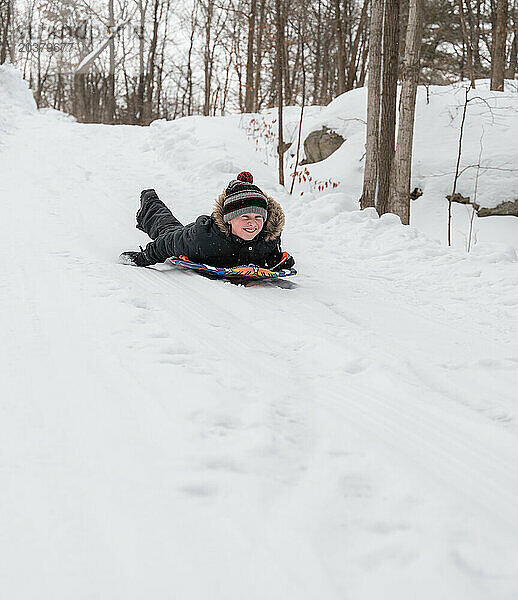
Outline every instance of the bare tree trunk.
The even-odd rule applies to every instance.
[[[109,122],[113,122],[115,113],[115,48],[114,37],[112,37],[109,44],[109,72],[107,82],[106,114],[106,120]],[[108,6],[109,14],[109,18],[108,29],[110,33],[115,26],[113,0],[109,0]]]
[[[459,178],[461,160],[463,143],[464,129],[466,120],[466,116],[469,100],[469,89],[466,89],[460,128],[458,143],[458,148],[456,166],[452,192],[450,196],[447,196],[448,202],[447,236],[447,240],[448,246],[451,246],[452,218],[452,203],[456,193],[457,185]]]
[[[364,0],[359,23],[351,49],[351,55],[347,75],[346,90],[353,89],[355,80],[357,75],[358,61],[357,59],[361,37],[367,19],[368,13],[369,0]]]
[[[331,99],[331,95],[330,90],[337,77],[334,72],[335,66],[333,62],[335,58],[334,49],[331,52],[330,47],[332,41],[334,42],[328,32],[324,32],[320,54],[321,75],[319,99],[318,99],[317,103],[322,104],[327,104]]]
[[[211,46],[212,21],[214,10],[214,0],[207,0],[206,11],[207,11],[205,25],[205,37],[204,60],[204,100],[203,115],[208,116],[210,112],[211,86],[212,74]]]
[[[342,15],[341,6],[341,0],[334,0],[335,21],[335,25],[337,44],[337,95],[343,94],[346,90],[346,71],[345,48],[345,44]]]
[[[382,32],[384,0],[372,0],[369,37],[368,89],[366,147],[364,178],[362,195],[360,201],[360,205],[362,209],[375,206],[377,185],[379,146],[378,142],[379,130],[380,102],[381,60]]]
[[[243,90],[246,86],[243,82],[243,63],[240,44],[241,40],[240,29],[240,20],[237,12],[234,12],[234,15],[232,23],[232,33],[231,38],[232,44],[230,57],[233,64],[237,79],[238,87],[238,96],[239,112],[245,112]],[[246,71],[244,75],[246,79]],[[234,58],[232,61],[232,54]]]
[[[516,2],[513,10],[513,14],[512,23],[513,37],[510,54],[509,60],[509,64],[507,72],[507,79],[514,79],[516,75],[518,58],[518,28],[517,15]]]
[[[459,0],[459,13],[465,48],[466,48],[466,53],[468,72],[471,82],[471,87],[475,89],[474,63],[473,58],[472,45],[466,22],[464,4],[464,0]]]
[[[212,116],[215,116],[216,114],[218,98],[220,90],[219,84],[212,96],[212,99],[211,104],[213,112],[212,111]]]
[[[138,0],[138,6],[140,14],[139,41],[139,75],[136,108],[136,113],[137,121],[142,124],[143,120],[144,90],[144,40],[145,18],[145,8],[143,5],[142,0]]]
[[[313,104],[317,104],[319,100],[320,95],[321,75],[320,77],[321,67],[321,58],[322,36],[321,30],[322,26],[321,11],[321,0],[318,0],[317,23],[316,31],[315,60],[313,75],[313,87],[312,100]]]
[[[9,58],[11,63],[15,65],[16,53],[16,40],[15,36],[16,28],[15,13],[16,7],[16,3],[14,0],[10,0],[8,3],[9,27],[6,32],[6,36],[7,36],[9,40],[8,44],[9,48]]]
[[[257,0],[251,0],[250,9],[250,14],[248,18],[248,30],[247,53],[246,78],[245,107],[245,112],[249,113],[254,111],[254,100],[255,96],[254,91],[254,60],[253,62],[254,46],[255,24],[257,5]]]
[[[198,23],[198,18],[197,14],[198,8],[198,4],[196,1],[192,9],[190,25],[191,27],[189,48],[187,58],[187,65],[186,84],[184,92],[182,96],[181,109],[181,114],[183,117],[186,113],[189,117],[192,113],[193,91],[192,53],[193,55],[194,39]],[[185,112],[185,106],[187,103],[187,112]]]
[[[263,43],[265,23],[265,8],[266,0],[260,0],[259,19],[259,24],[257,38],[256,50],[255,73],[254,96],[254,112],[258,111],[260,107],[259,102],[259,94],[261,83],[262,54],[263,50]]]
[[[465,0],[467,20],[469,24],[469,28],[472,34],[471,36],[472,46],[474,78],[478,78],[482,74],[482,70],[480,54],[480,40],[481,36],[480,25],[480,20],[481,16],[480,11],[481,0],[475,0],[476,4],[476,14],[473,13],[471,2],[473,0]]]
[[[1,0],[0,9],[0,64],[2,64],[6,61],[8,48],[9,48],[9,35],[11,16],[11,4],[12,0]]]
[[[491,78],[491,82],[490,89],[496,91],[503,91],[504,87],[506,48],[507,27],[508,5],[508,0],[497,0],[496,5],[496,19],[492,37]]]
[[[154,76],[156,67],[155,62],[156,52],[158,40],[158,27],[161,20],[163,7],[160,3],[160,0],[154,0],[153,23],[153,33],[148,52],[146,68],[146,72],[144,86],[144,97],[143,116],[144,124],[148,124],[153,118],[153,104]],[[160,14],[158,10],[160,4]]]
[[[225,79],[222,97],[221,111],[221,115],[225,117],[226,106],[228,94],[229,83],[230,77],[231,62],[229,59],[226,66]]]
[[[295,166],[291,177],[290,194],[294,193],[293,192],[295,181],[295,177],[297,173],[299,162],[301,139],[301,135],[305,105],[306,89],[306,71],[304,47],[305,39],[305,31],[307,15],[304,5],[299,23],[299,42],[301,46],[301,56],[302,78],[302,99],[301,108],[298,131],[297,145]]]
[[[281,0],[275,0],[276,34],[276,64],[277,86],[278,118],[278,167],[279,183],[284,186],[284,160],[285,146],[283,138],[283,72],[284,62],[283,57],[284,53],[283,50],[285,38],[284,25],[284,21],[282,13],[282,9]]]
[[[283,103],[287,105],[291,105],[292,91],[289,71],[288,50],[288,44],[286,38],[287,21],[285,0],[281,0],[281,10],[282,28],[283,40],[281,48],[282,66],[282,77],[284,85],[284,92]]]
[[[361,59],[359,71],[359,76],[357,84],[357,87],[364,87],[367,70],[368,48],[368,34],[366,30],[362,36],[362,40],[361,44],[362,46]]]
[[[82,72],[81,74],[75,73],[74,75],[73,98],[73,113],[76,118],[80,121],[84,121],[85,119],[86,108],[85,103],[85,76]]]
[[[286,105],[290,105],[296,103],[297,97],[297,81],[299,73],[300,67],[301,47],[300,38],[297,43],[297,50],[295,58],[292,62],[291,76],[289,73],[289,62],[286,56],[286,77],[289,81],[289,85],[285,87],[287,90],[286,97]]]
[[[420,50],[422,38],[422,0],[410,0],[409,14],[405,45],[405,53],[401,73],[401,96],[399,106],[399,118],[397,142],[393,163],[389,201],[389,211],[399,216],[403,224],[409,224],[410,218],[410,186],[416,96],[420,67]]]
[[[167,118],[167,91],[163,92],[164,73],[165,55],[168,44],[169,18],[170,12],[171,0],[163,0],[161,7],[161,17],[165,5],[164,34],[162,40],[160,51],[160,62],[157,68],[156,95],[157,100],[156,111],[156,118]],[[165,114],[162,114],[162,107],[163,107]]]
[[[381,122],[379,138],[379,163],[377,209],[380,215],[387,212],[391,169],[394,154],[395,140],[397,88],[399,52],[399,0],[385,0],[385,14],[383,34],[383,53],[381,115]]]

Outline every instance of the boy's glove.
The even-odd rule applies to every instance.
[[[295,263],[295,261],[293,257],[286,252],[283,252],[281,259],[276,265],[271,268],[271,270],[276,271],[283,269],[287,269],[293,267]]]
[[[155,263],[149,259],[144,249],[139,252],[135,251],[131,251],[123,252],[119,257],[119,262],[122,264],[141,267],[149,266]]]
[[[285,262],[280,266],[283,268],[291,268],[295,265],[295,261],[293,257],[290,255],[288,255],[288,257]]]

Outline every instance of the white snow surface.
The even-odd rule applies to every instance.
[[[17,96],[25,110],[17,112],[16,128],[3,136],[0,160],[1,221],[0,577],[2,596],[10,600],[51,599],[313,600],[516,599],[518,595],[518,272],[515,247],[507,243],[477,244],[478,252],[449,249],[389,214],[380,219],[373,210],[355,211],[345,182],[336,194],[289,195],[275,183],[275,168],[245,132],[242,117],[193,117],[141,127],[78,124],[53,112],[28,111],[23,87],[2,70],[0,112]],[[184,223],[210,211],[214,197],[242,168],[252,171],[258,184],[282,203],[287,217],[283,246],[297,258],[297,289],[234,286],[163,266],[141,269],[117,264],[118,253],[148,241],[133,225],[140,189],[153,187]]]

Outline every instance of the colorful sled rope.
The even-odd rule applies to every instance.
[[[223,267],[214,267],[201,263],[196,263],[189,260],[188,257],[182,255],[178,257],[174,256],[168,258],[166,262],[186,268],[192,269],[208,276],[212,276],[224,278],[235,278],[268,279],[286,277],[297,274],[296,270],[292,268],[275,271],[253,265],[232,267],[227,268]]]

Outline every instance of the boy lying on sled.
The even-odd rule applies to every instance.
[[[290,255],[284,260],[280,238],[285,219],[281,206],[272,198],[267,196],[254,184],[252,174],[243,172],[229,183],[225,191],[218,197],[212,216],[202,215],[189,225],[182,225],[152,189],[141,192],[141,206],[137,213],[137,228],[148,234],[154,240],[139,252],[123,252],[119,259],[124,265],[147,266],[163,262],[171,256],[187,256],[190,261],[207,264],[216,267],[232,267],[251,264],[273,270],[290,268],[296,263]]]

